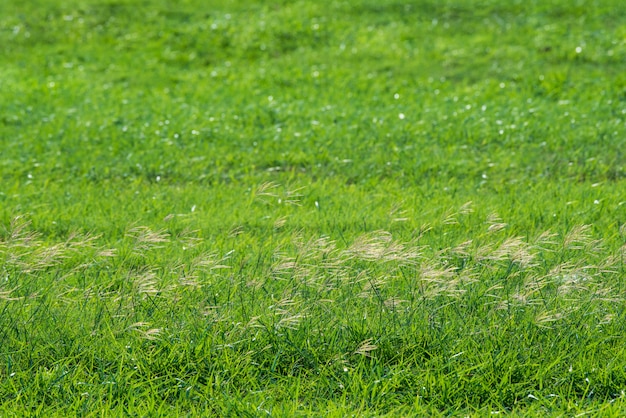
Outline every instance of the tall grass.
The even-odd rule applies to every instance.
[[[624,195],[626,10],[617,0],[520,2],[476,1],[297,1],[119,2],[86,0],[31,2],[3,1],[0,16],[0,376],[1,415],[297,416],[534,415],[623,415],[626,372],[624,305],[626,199]]]
[[[46,241],[21,217],[5,227],[0,247],[3,259],[2,324],[5,358],[3,392],[6,407],[66,413],[103,407],[133,411],[149,400],[185,410],[228,414],[276,408],[286,414],[321,412],[329,401],[362,413],[409,411],[495,410],[509,412],[540,405],[543,410],[576,411],[594,406],[610,407],[623,398],[624,373],[620,360],[624,356],[622,309],[625,247],[611,249],[586,226],[574,227],[564,235],[548,231],[531,237],[507,237],[505,224],[493,215],[484,221],[484,233],[441,249],[428,242],[474,216],[465,209],[453,217],[449,214],[407,242],[386,231],[367,232],[346,243],[296,230],[276,231],[276,242],[242,241],[240,235],[232,234],[233,248],[226,253],[211,251],[212,245],[190,233],[176,236],[142,226],[129,226],[127,235],[112,249],[99,237],[73,233],[57,243]]]

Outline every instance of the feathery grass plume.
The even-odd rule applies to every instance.
[[[445,225],[459,225],[458,216],[461,215],[468,215],[473,213],[473,201],[468,201],[461,206],[457,212],[452,208],[447,210],[443,215],[442,224]]]
[[[160,293],[156,286],[157,282],[156,270],[148,268],[138,272],[133,278],[133,289],[136,294],[143,298],[154,297]]]
[[[293,239],[297,253],[295,257],[289,257],[283,258],[283,262],[274,265],[273,270],[277,273],[283,274],[287,271],[291,271],[291,277],[309,286],[317,286],[320,291],[325,287],[327,291],[335,286],[327,280],[331,277],[339,278],[343,272],[350,269],[349,265],[345,264],[338,250],[334,241],[325,236],[308,240],[303,240],[300,234],[296,234]]]
[[[125,331],[129,332],[136,332],[140,334],[144,339],[150,340],[154,340],[158,337],[162,330],[158,328],[148,328],[151,324],[147,322],[136,322],[127,327]]]
[[[471,201],[467,201],[469,202],[464,203],[459,209],[458,213],[462,215],[468,215],[474,212],[473,206],[473,202]]]
[[[199,279],[197,272],[197,268],[186,263],[181,260],[175,260],[172,265],[168,266],[167,270],[169,275],[177,278],[177,284],[183,287],[190,288],[196,288],[200,286]]]
[[[189,265],[191,270],[198,270],[202,271],[207,272],[215,270],[230,269],[231,267],[227,263],[233,253],[233,250],[220,257],[217,252],[211,251],[202,253],[194,258]]]
[[[21,254],[14,258],[13,260],[16,266],[24,273],[32,273],[44,270],[59,264],[67,257],[66,252],[66,247],[62,244],[55,244],[48,247],[34,247],[26,253]]]
[[[116,257],[118,254],[118,250],[114,248],[106,249],[107,248],[103,249],[100,249],[96,254],[97,257]]]
[[[361,355],[367,357],[371,357],[373,351],[377,350],[378,346],[372,343],[373,340],[374,339],[370,338],[365,340],[360,343],[358,348],[352,353],[354,354]]]
[[[129,229],[126,235],[134,240],[134,249],[140,252],[152,249],[163,248],[163,245],[157,245],[170,241],[170,235],[163,230],[155,231],[146,226],[137,226]]]
[[[508,226],[508,224],[504,223],[497,213],[493,213],[488,216],[486,223],[489,225],[488,230],[489,233],[494,233],[500,231],[504,229]]]
[[[177,216],[177,215],[173,213],[169,213],[171,214],[166,215],[163,219],[164,222],[168,222]]]
[[[347,278],[348,280],[347,284],[354,285],[358,284],[372,280],[369,276],[369,272],[365,270],[360,270],[357,274],[353,275],[354,274],[349,274]]]
[[[350,246],[342,252],[342,256],[347,259],[353,258],[364,261],[397,262],[397,266],[415,265],[418,259],[421,255],[421,249],[417,246],[409,248],[393,240],[391,234],[386,231],[375,231],[375,232],[363,234],[356,238]]]
[[[304,317],[306,307],[298,306],[295,300],[288,298],[284,298],[267,307],[268,311],[272,312],[272,317],[270,320],[272,329],[276,331],[283,329],[296,329]],[[260,320],[263,318],[259,315],[254,322],[249,322],[249,326],[255,327],[255,324],[260,324],[267,328],[268,324]],[[295,308],[299,308],[301,312],[295,313],[291,312]]]
[[[580,225],[572,228],[565,236],[563,240],[563,248],[566,250],[581,250],[585,249],[589,250],[594,248],[597,241],[594,240],[591,233],[591,225]]]
[[[252,278],[254,279],[250,279],[246,280],[245,286],[253,290],[258,290],[262,288],[265,283],[265,280],[258,278]]]
[[[10,248],[15,247],[30,247],[38,244],[39,242],[40,234],[34,231],[29,230],[31,223],[22,216],[14,216],[7,227],[3,227],[3,237],[0,238],[0,242]]]
[[[471,284],[476,282],[479,273],[469,268],[460,269],[453,265],[448,265],[446,260],[441,261],[433,259],[419,265],[417,277],[419,278],[420,290],[423,295],[428,298],[434,298],[440,296],[458,297],[467,291],[467,287]]]
[[[545,288],[554,284],[553,276],[548,275],[541,275],[533,272],[524,274],[523,288],[522,289],[526,291],[524,294],[526,298],[536,295],[539,299],[543,298],[543,292]]]
[[[298,329],[299,325],[305,315],[299,314],[291,315],[286,313],[284,314],[280,314],[280,319],[274,325],[275,329],[278,330],[285,329],[289,329],[293,330]]]
[[[84,274],[87,270],[95,265],[92,261],[87,263],[81,263],[71,266],[64,266],[64,268],[60,269],[60,275],[58,280],[63,281],[73,276]]]
[[[298,257],[305,259],[310,259],[318,261],[329,258],[331,254],[335,253],[337,249],[336,242],[328,237],[326,235],[318,238],[314,238],[306,241],[302,240],[300,236],[293,240],[298,250]]]
[[[148,329],[143,332],[143,336],[145,339],[152,340],[156,340],[159,335],[161,334],[162,330],[163,329],[157,328],[152,328]]]
[[[409,220],[410,218],[405,216],[407,212],[407,211],[402,209],[402,203],[394,203],[389,212],[389,216],[390,216],[392,222],[405,222]]]
[[[480,261],[489,261],[498,263],[507,261],[517,264],[522,268],[534,267],[535,254],[531,252],[532,247],[519,237],[511,237],[506,239],[495,249],[488,244],[480,248],[477,252],[477,259]]]
[[[598,274],[617,274],[620,270],[623,264],[622,260],[620,256],[615,254],[611,254],[606,257],[600,260],[597,266],[597,270]]]
[[[558,241],[555,239],[559,236],[548,229],[540,234],[534,239],[532,243],[533,247],[543,251],[551,252],[555,251],[554,247],[558,245]]]
[[[84,296],[85,295],[84,291],[76,287],[70,287],[65,290],[57,293],[56,298],[60,301],[67,305],[70,305],[76,303],[76,295],[82,292]]]
[[[415,230],[414,233],[415,237],[414,241],[417,242],[424,237],[424,235],[433,229],[433,228],[429,223],[425,223],[420,225],[419,229]]]
[[[41,242],[36,243],[32,240],[32,246],[27,248],[27,252],[22,252],[18,257],[14,259],[16,265],[25,273],[32,273],[44,270],[60,264],[65,260],[69,259],[71,254],[77,255],[86,249],[96,249],[96,245],[95,241],[101,236],[97,235],[95,236],[88,234],[83,235],[77,232],[71,232],[64,243],[58,243],[50,245],[45,245]],[[91,263],[82,263],[68,268],[62,278],[65,278],[92,265]]]
[[[509,310],[519,306],[523,306],[527,304],[527,299],[525,294],[518,292],[513,294],[507,299],[503,299],[496,303],[495,310]]]
[[[23,297],[20,297],[12,296],[12,293],[18,288],[12,288],[14,289],[0,291],[0,300],[7,301],[15,301],[23,299]]]
[[[319,271],[319,268],[313,264],[300,261],[295,257],[291,258],[286,258],[272,266],[272,277],[279,280],[290,281],[294,281],[304,286],[319,288],[321,276],[318,275]]]
[[[534,317],[534,322],[538,327],[545,328],[553,328],[554,323],[562,320],[567,316],[567,312],[543,311]]]
[[[96,241],[102,237],[102,234],[93,235],[89,233],[83,234],[77,231],[71,231],[65,241],[65,246],[69,248],[77,250],[87,248],[96,248]]]
[[[531,267],[535,267],[537,265],[535,261],[536,255],[535,253],[531,252],[532,247],[520,238],[513,238],[505,240],[500,249],[507,252],[511,262],[517,264],[524,269]]]
[[[278,203],[283,203],[289,205],[301,206],[301,198],[304,196],[300,193],[305,187],[301,187],[291,190],[286,190],[284,196],[280,198]]]
[[[276,219],[273,224],[273,228],[276,230],[278,230],[282,228],[286,225],[287,221],[287,217],[285,216],[284,216]]]
[[[494,251],[494,245],[488,242],[478,246],[475,250],[474,255],[475,260],[484,266],[485,264],[489,265],[489,263],[485,263],[492,260],[492,255]],[[500,259],[496,261],[501,261]]]
[[[197,229],[191,229],[186,227],[176,234],[174,238],[182,244],[184,250],[195,247],[202,242],[202,238],[198,237],[200,231]]]
[[[278,197],[278,195],[273,191],[276,190],[279,186],[279,184],[272,181],[267,181],[263,183],[262,183],[258,186],[254,192],[254,196],[256,197],[261,196]]]
[[[419,267],[419,276],[422,281],[429,282],[439,282],[448,281],[455,277],[456,273],[456,268],[452,266],[441,266],[432,261],[421,264]]]
[[[244,326],[246,329],[265,328],[267,327],[261,322],[262,316],[260,315],[255,315],[257,316],[252,316]]]
[[[442,221],[443,226],[444,225],[458,225],[459,223],[457,219],[458,213],[452,209],[450,209],[445,212],[444,213]]]
[[[273,310],[275,313],[280,314],[287,313],[287,312],[284,308],[290,307],[295,305],[297,303],[292,299],[288,298],[284,298],[267,307],[269,310]]]
[[[299,206],[303,195],[300,192],[305,188],[301,187],[290,190],[286,188],[283,193],[278,192],[282,185],[271,181],[262,183],[252,194],[252,201],[257,200],[265,204],[271,204],[274,200],[279,204],[294,205]]]
[[[272,264],[271,268],[272,276],[278,278],[286,276],[292,276],[294,272],[300,265],[298,262],[296,257],[285,257],[283,258],[277,257],[276,261]]]
[[[457,279],[460,286],[466,287],[472,284],[479,282],[480,278],[481,272],[473,269],[464,269],[457,272]],[[493,288],[487,289],[492,290]]]
[[[613,286],[599,286],[590,292],[593,300],[613,304],[622,304],[626,296],[626,292],[619,286],[615,285]]]
[[[567,274],[571,272],[577,268],[577,264],[571,261],[566,261],[561,263],[560,263],[552,267],[548,273],[549,278],[550,277],[558,277],[563,274]]]
[[[587,277],[587,278],[598,277],[604,274],[613,274],[618,273],[621,262],[620,258],[614,255],[609,255],[598,260],[598,264],[585,264],[586,260],[568,261],[555,265],[557,266],[552,267],[548,274],[551,276],[559,278],[565,275],[575,276],[576,275]]]
[[[423,295],[426,299],[433,299],[438,297],[443,296],[454,298],[462,295],[467,292],[467,289],[462,286],[460,280],[456,279],[445,281],[431,281],[426,284],[421,290]]]
[[[228,236],[228,238],[234,238],[244,233],[244,227],[241,225],[239,225],[234,227],[229,231]]]
[[[467,258],[471,255],[469,250],[473,242],[471,239],[460,243],[453,247],[447,249],[444,251],[451,255],[463,258]]]
[[[263,183],[256,188],[253,192],[252,196],[253,200],[258,200],[269,205],[270,201],[266,198],[278,199],[279,196],[276,192],[276,190],[280,185],[274,182],[269,181]]]

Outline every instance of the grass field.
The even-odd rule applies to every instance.
[[[493,416],[624,416],[626,407],[626,8],[620,0],[499,1],[495,0],[214,1],[0,0],[0,416]]]

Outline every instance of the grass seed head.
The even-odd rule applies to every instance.
[[[354,354],[361,355],[367,357],[371,357],[371,353],[379,348],[378,347],[378,346],[372,343],[373,339],[370,338],[365,340],[361,342],[359,346],[354,352]]]
[[[584,249],[594,242],[591,233],[591,229],[590,225],[580,225],[572,228],[565,236],[563,242],[563,248],[570,250],[580,250]]]
[[[155,231],[146,226],[138,226],[130,229],[126,235],[134,239],[134,246],[135,250],[142,251],[152,249],[162,248],[160,244],[171,241],[168,233],[163,230]]]

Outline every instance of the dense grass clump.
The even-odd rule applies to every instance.
[[[626,270],[626,155],[626,10],[618,0],[517,2],[483,1],[182,1],[19,1],[7,0],[0,18],[0,393],[0,413],[22,415],[260,416],[585,415],[621,416],[626,412]]]

